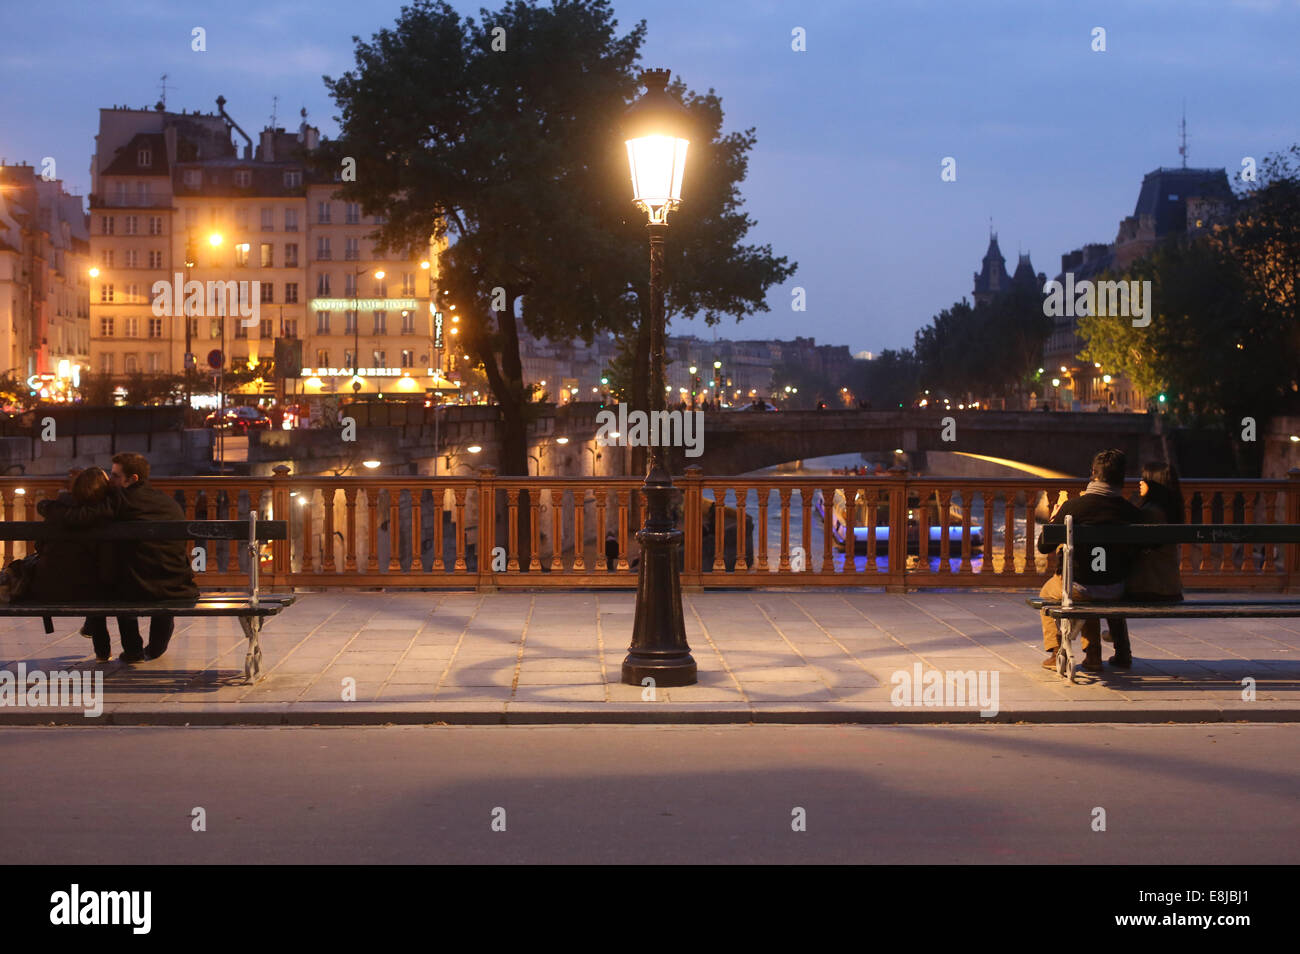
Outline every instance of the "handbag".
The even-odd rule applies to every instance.
[[[0,602],[14,603],[23,601],[31,591],[35,578],[35,573],[38,557],[35,553],[25,557],[13,560],[0,574]]]

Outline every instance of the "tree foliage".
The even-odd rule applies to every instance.
[[[527,473],[525,430],[528,400],[519,353],[520,322],[537,337],[590,340],[600,330],[628,336],[639,320],[643,339],[648,269],[643,219],[630,202],[625,150],[618,134],[622,113],[639,92],[636,64],[646,32],[643,21],[621,36],[608,0],[556,0],[546,8],[531,0],[512,0],[480,20],[462,17],[442,0],[419,0],[404,8],[394,27],[377,32],[369,42],[354,38],[356,67],[337,79],[324,78],[340,113],[341,140],[321,145],[320,169],[337,170],[346,156],[356,163],[356,182],[342,182],[340,194],[385,219],[376,236],[383,248],[423,251],[431,234],[450,243],[440,262],[439,287],[464,317],[461,344],[482,367],[503,415],[502,473]],[[722,110],[716,94],[690,95],[679,81],[669,89],[683,100],[696,123],[683,209],[675,216],[667,245],[668,310],[712,319],[763,309],[765,290],[794,269],[762,247],[738,244],[753,223],[739,208],[738,184],[744,176],[754,131],[721,135]]]

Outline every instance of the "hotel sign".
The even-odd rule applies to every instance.
[[[408,369],[389,367],[363,368],[354,370],[349,368],[303,368],[300,376],[307,378],[315,377],[322,378],[351,378],[355,375],[362,378],[373,377],[394,377],[409,376],[414,369]],[[434,369],[430,368],[426,370],[428,376],[436,376]]]
[[[418,306],[415,298],[313,298],[310,304],[311,311],[355,310],[360,311],[414,311]]]
[[[441,350],[444,346],[443,324],[444,317],[442,312],[436,311],[434,314],[434,348]]]

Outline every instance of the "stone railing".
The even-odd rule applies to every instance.
[[[503,477],[484,467],[478,474],[449,477],[296,477],[281,466],[273,477],[159,477],[153,483],[178,499],[189,519],[242,518],[253,505],[268,518],[289,519],[290,539],[265,546],[261,579],[267,586],[444,588],[631,587],[636,583],[641,500],[639,477]],[[1037,587],[1049,571],[1049,559],[1035,550],[1037,530],[1059,498],[1083,492],[1084,481],[891,476],[713,477],[693,467],[675,480],[678,521],[683,531],[682,584],[689,587],[874,586],[896,591],[911,587]],[[1300,590],[1300,545],[1238,546],[1183,546],[1182,576],[1187,589]],[[1186,480],[1183,485],[1189,523],[1300,523],[1300,470],[1281,480]],[[0,509],[5,520],[37,519],[34,503],[61,490],[64,482],[47,478],[0,478]],[[222,587],[242,584],[245,555],[233,541],[199,555],[201,586]],[[25,543],[5,543],[5,562],[24,553]]]

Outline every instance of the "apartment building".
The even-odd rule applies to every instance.
[[[89,361],[89,280],[90,248],[83,197],[67,194],[60,179],[43,177],[34,166],[0,164],[0,373],[31,380],[43,397],[57,400],[65,396]]]
[[[289,394],[419,392],[434,385],[434,323],[430,305],[438,266],[433,245],[409,257],[380,254],[370,236],[381,221],[362,214],[357,204],[336,199],[338,175],[321,180],[307,161],[319,142],[318,131],[303,121],[296,133],[278,127],[262,129],[256,144],[224,109],[224,99],[217,98],[218,112],[207,114],[119,108],[101,111],[93,173],[91,256],[97,268],[91,295],[91,359],[96,370],[119,378],[137,372],[179,375],[189,360],[201,370],[250,368],[274,356],[278,338],[300,345],[302,365],[277,369],[290,379]],[[205,293],[156,306],[155,283],[185,290],[193,280]],[[247,391],[270,390],[270,381],[243,388]],[[226,295],[211,288],[234,282]],[[232,140],[236,134],[244,139],[242,152]]]

